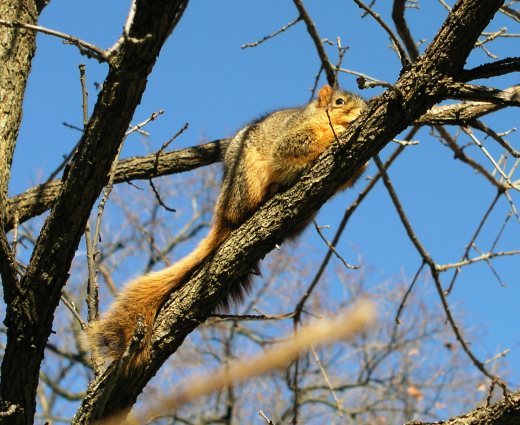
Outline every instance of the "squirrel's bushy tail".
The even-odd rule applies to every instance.
[[[130,282],[118,296],[108,312],[103,315],[100,320],[94,323],[88,333],[91,346],[97,357],[105,354],[114,359],[121,358],[128,346],[135,331],[138,318],[142,316],[142,322],[146,327],[144,338],[140,345],[133,354],[130,362],[132,368],[138,368],[144,365],[149,360],[150,341],[154,323],[157,313],[172,291],[184,283],[195,270],[226,238],[231,230],[218,225],[213,225],[208,234],[190,254],[173,265],[165,269],[144,275]]]

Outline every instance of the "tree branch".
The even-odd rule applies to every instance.
[[[226,149],[229,139],[221,139],[205,144],[167,153],[157,152],[146,156],[129,158],[118,162],[113,183],[117,184],[141,179],[146,180],[156,177],[184,172],[219,161]],[[51,207],[59,195],[62,185],[61,180],[55,180],[32,188],[7,200],[5,231],[12,230],[16,217],[20,224],[44,212]]]
[[[392,18],[396,27],[397,31],[407,50],[408,54],[413,61],[415,61],[419,55],[419,52],[416,44],[412,36],[404,16],[406,0],[394,0],[392,12]]]
[[[409,61],[408,57],[405,51],[401,45],[398,38],[395,35],[391,29],[372,8],[367,6],[360,0],[353,0],[359,7],[367,12],[371,16],[372,16],[388,35],[393,44],[394,48],[403,67],[403,68],[409,65]]]
[[[319,57],[321,61],[322,67],[325,72],[327,78],[327,82],[334,87],[336,84],[336,77],[334,72],[334,68],[329,60],[324,48],[322,41],[319,35],[316,27],[313,21],[306,10],[303,4],[303,0],[293,0],[294,3],[299,13],[299,17],[304,21],[308,32],[310,36],[313,41]]]
[[[465,82],[477,79],[489,78],[506,74],[520,71],[520,57],[512,57],[490,63],[484,64],[468,70],[463,70],[458,76],[458,80]]]
[[[80,53],[90,58],[94,58],[100,62],[108,62],[109,58],[106,52],[93,44],[86,42],[76,37],[61,32],[36,25],[15,21],[11,21],[0,19],[0,26],[4,26],[12,28],[23,28],[53,36],[65,40],[69,44],[75,45],[79,49]]]
[[[482,425],[486,424],[501,425],[517,425],[520,414],[520,391],[508,396],[508,400],[502,400],[490,406],[481,406],[466,414],[459,416],[440,422],[428,422],[416,421],[408,422],[404,425],[440,425],[442,422],[442,425]]]
[[[498,103],[484,102],[467,102],[448,105],[434,106],[419,118],[415,123],[422,125],[463,125],[471,123],[476,119],[495,111],[505,108],[507,105],[502,102]],[[520,96],[520,86],[514,86],[502,91],[502,93],[507,93],[507,97],[514,98]]]
[[[467,84],[458,82],[455,82],[447,84],[448,96],[450,98],[464,100],[468,100],[489,102],[506,105],[507,106],[520,106],[520,96],[518,92],[518,86],[513,87],[511,91],[503,91],[495,88],[484,86]]]

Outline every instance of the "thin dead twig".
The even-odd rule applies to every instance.
[[[460,261],[464,261],[469,259],[469,253],[473,245],[484,226],[491,213],[495,207],[503,192],[498,190],[494,198],[484,214],[471,238],[465,249]],[[451,280],[445,293],[448,295],[450,294],[454,286],[455,282],[458,277],[460,273],[460,268],[456,268]]]
[[[313,223],[318,234],[323,241],[327,246],[334,254],[343,264],[347,269],[356,270],[360,268],[360,266],[355,266],[348,263],[337,251],[335,247],[331,242],[326,239],[322,232],[320,227],[314,219]]]
[[[435,286],[445,312],[447,320],[454,333],[457,340],[476,368],[487,377],[493,381],[500,382],[501,385],[505,385],[501,379],[488,371],[483,364],[473,353],[470,349],[468,344],[463,337],[461,332],[453,316],[445,295],[437,268],[437,265],[424,247],[415,233],[411,224],[406,215],[398,197],[379,157],[376,155],[374,159],[380,171],[383,181],[401,221],[409,238],[415,247],[421,257],[423,262],[429,266]]]
[[[501,257],[506,256],[513,256],[520,255],[520,250],[510,250],[512,251],[489,252],[473,258],[464,260],[454,263],[450,263],[442,265],[436,265],[437,270],[441,272],[449,270],[455,268],[459,268],[468,265],[483,261],[487,261],[493,258]]]
[[[255,47],[272,38],[284,32],[302,20],[300,16],[295,19],[282,27],[276,31],[264,37],[257,41],[243,44],[241,47],[243,49]]]
[[[364,10],[373,17],[378,24],[383,28],[390,38],[395,49],[399,59],[403,67],[406,67],[410,64],[409,59],[405,51],[400,42],[396,36],[391,29],[381,17],[381,16],[368,6],[360,0],[353,0],[360,8]]]
[[[479,148],[484,154],[492,164],[495,169],[505,181],[509,187],[514,189],[520,191],[520,187],[514,184],[502,169],[489,152],[478,139],[474,134],[469,127],[465,126],[461,126],[462,130],[466,133]]]
[[[471,126],[485,133],[491,137],[497,142],[505,149],[515,158],[520,158],[520,151],[516,150],[505,140],[503,138],[500,134],[498,134],[492,129],[488,127],[481,121],[477,119],[471,122]]]
[[[79,49],[80,53],[88,57],[93,58],[101,62],[109,62],[109,56],[106,51],[92,44],[82,40],[74,36],[40,26],[14,21],[7,21],[0,18],[0,25],[13,28],[21,28],[43,33],[52,36],[63,39],[68,44],[74,45]]]
[[[334,87],[336,83],[334,68],[329,59],[326,53],[321,39],[316,28],[315,24],[305,8],[302,0],[293,0],[293,4],[294,3],[299,13],[299,18],[304,21],[308,32],[310,36],[313,41],[327,78],[328,84]]]

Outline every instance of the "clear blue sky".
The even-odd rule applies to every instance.
[[[187,121],[190,129],[174,145],[179,148],[231,135],[246,122],[272,109],[306,103],[319,65],[314,48],[302,23],[255,49],[240,49],[241,44],[255,41],[294,19],[297,13],[291,1],[214,0],[192,0],[179,26],[167,43],[149,80],[148,87],[133,122],[140,122],[156,110],[166,109],[165,115],[150,126],[152,148],[157,149]],[[409,148],[389,172],[410,219],[427,249],[439,263],[457,261],[495,192],[491,186],[460,162],[425,129],[415,137],[421,144]],[[81,126],[81,96],[77,65],[86,62],[91,107],[97,98],[94,82],[102,83],[107,67],[79,55],[76,49],[52,37],[39,35],[37,51],[25,101],[24,118],[15,158],[10,193],[15,194],[45,179],[78,140],[78,133],[63,126],[62,121]],[[455,312],[464,310],[464,324],[472,329],[472,347],[482,361],[507,347],[511,349],[508,359],[515,368],[510,380],[517,386],[520,381],[520,337],[517,330],[520,295],[519,257],[497,259],[493,264],[506,286],[500,286],[490,269],[483,263],[465,269],[450,300]],[[355,264],[359,255],[375,270],[370,274],[373,283],[401,276],[412,277],[420,264],[420,259],[408,239],[383,187],[379,185],[363,204],[352,221],[339,248],[346,258]],[[306,5],[322,37],[334,40],[340,35],[343,45],[349,46],[343,66],[392,83],[398,78],[400,63],[390,49],[387,36],[371,18],[360,19],[360,11],[353,3],[339,0],[324,2],[307,0]],[[120,0],[84,2],[53,0],[42,16],[40,24],[76,36],[105,48],[110,47],[119,35],[125,19],[129,2]],[[430,41],[447,13],[438,1],[422,1],[420,10],[408,10],[414,38]],[[364,184],[360,183],[353,191],[336,198],[325,207],[319,218],[320,223],[335,226],[339,219],[338,214]],[[494,239],[510,208],[502,201],[488,224],[480,246],[484,251]],[[518,111],[509,110],[484,119],[500,132],[518,125]],[[497,250],[518,249],[520,226],[513,216]],[[502,59],[519,51],[513,38],[489,48]],[[148,150],[136,139],[130,139],[125,146],[122,157],[146,154]],[[343,75],[340,80],[344,88],[358,92],[354,77]],[[470,65],[491,61],[481,50],[471,56]],[[375,8],[388,20],[389,1],[378,1]],[[517,82],[511,76],[499,79],[498,88],[504,88]],[[486,161],[475,148],[467,148],[469,152],[490,169]],[[490,28],[496,31],[505,24],[501,16]],[[377,96],[379,89],[359,93],[365,97]],[[507,137],[519,149],[518,135],[514,134]],[[500,151],[489,141],[488,147],[495,155]],[[396,145],[391,145],[381,155],[386,156]],[[335,59],[334,48],[328,48],[331,58]],[[366,176],[375,174],[371,164]],[[438,302],[432,289],[432,302]],[[519,201],[518,193],[512,199]]]

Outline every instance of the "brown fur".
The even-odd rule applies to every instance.
[[[293,184],[298,178],[333,141],[366,107],[366,103],[358,96],[332,88],[326,85],[319,92],[317,99],[304,107],[277,111],[246,126],[234,136],[225,154],[225,169],[222,187],[215,207],[213,223],[208,235],[191,254],[168,268],[145,275],[127,284],[107,313],[90,328],[89,337],[94,349],[100,355],[106,354],[115,359],[121,357],[132,339],[139,316],[146,327],[142,343],[133,354],[126,374],[144,366],[148,362],[151,335],[155,319],[159,310],[174,290],[188,280],[197,268],[217,249],[233,230],[237,228],[255,212],[261,204],[278,192]],[[246,277],[234,287],[229,295],[233,300],[240,300],[249,286],[250,278]],[[290,238],[297,237],[313,219],[314,215],[289,233]],[[364,166],[355,177],[346,182],[342,189],[350,187],[363,171]],[[225,307],[230,300],[225,299],[221,302]],[[258,271],[255,265],[253,272]]]

